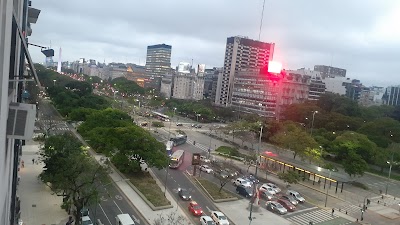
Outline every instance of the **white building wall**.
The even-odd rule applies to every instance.
[[[337,77],[326,77],[326,78],[322,80],[326,85],[326,92],[336,93],[340,95],[345,95],[346,93],[346,89],[343,83],[351,83],[351,82],[348,78],[336,76]]]
[[[166,98],[171,98],[172,84],[172,82],[163,82],[162,80],[161,84],[160,91]]]

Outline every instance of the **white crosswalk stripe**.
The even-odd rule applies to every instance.
[[[318,209],[320,210],[317,210],[309,212],[303,214],[299,214],[294,216],[288,217],[284,217],[288,220],[296,224],[301,225],[309,225],[309,222],[312,221],[314,225],[315,224],[316,224],[334,219],[338,217],[339,216],[333,215],[327,211],[322,209]]]
[[[340,207],[340,211],[343,213],[350,215],[354,215],[359,216],[361,212],[361,210],[362,208],[356,205],[352,205],[346,204],[347,205],[343,205]]]
[[[209,147],[202,145],[204,144],[197,143],[194,145],[194,144],[193,140],[187,139],[187,143],[195,146],[197,147],[204,151],[208,152]]]

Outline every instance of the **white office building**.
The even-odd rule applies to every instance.
[[[178,70],[175,75],[173,85],[173,96],[171,97],[178,99],[199,100],[203,99],[204,83],[204,65],[202,64],[198,65],[198,69],[196,74],[191,68],[186,67],[186,63],[180,63],[180,66],[178,66]]]

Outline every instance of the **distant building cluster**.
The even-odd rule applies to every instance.
[[[72,69],[76,72],[111,80],[122,76],[144,88],[153,89],[167,98],[195,100],[209,99],[214,105],[222,107],[232,107],[241,112],[248,113],[255,113],[266,117],[279,118],[283,106],[290,104],[318,100],[322,94],[328,92],[346,96],[364,106],[381,105],[400,105],[400,85],[386,88],[373,86],[369,87],[362,85],[361,81],[346,77],[346,69],[323,65],[315,65],[313,69],[303,68],[292,70],[287,69],[280,72],[269,72],[268,67],[273,60],[275,44],[258,41],[241,36],[227,37],[223,67],[206,68],[204,64],[193,65],[186,62],[180,62],[175,68],[171,68],[172,45],[160,44],[148,46],[145,66],[138,65],[131,63],[100,63],[92,59],[87,60],[83,58],[73,62],[64,62],[61,66]]]

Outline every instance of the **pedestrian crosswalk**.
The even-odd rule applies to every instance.
[[[326,210],[322,209],[317,209],[319,210],[316,210],[301,214],[294,214],[292,217],[289,213],[285,218],[288,220],[296,224],[301,225],[309,225],[311,221],[314,224],[316,224],[324,222],[338,218],[339,217],[334,214],[334,215]]]
[[[195,146],[199,148],[203,151],[208,152],[209,146],[206,146],[200,143],[197,143],[197,141],[194,145],[194,140],[188,139],[187,138],[187,143]]]
[[[341,206],[337,209],[341,212],[345,214],[350,215],[356,216],[358,217],[360,215],[361,211],[362,208],[356,205],[346,204],[345,204]]]

